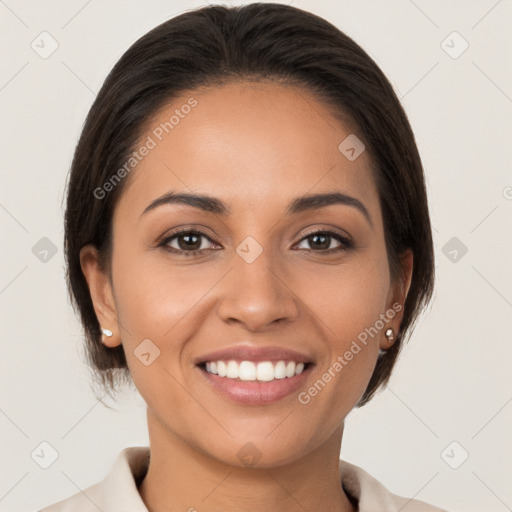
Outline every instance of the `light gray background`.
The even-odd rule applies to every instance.
[[[388,389],[367,406],[349,415],[341,457],[366,469],[394,492],[430,502],[456,512],[504,511],[512,509],[511,460],[512,389],[511,384],[512,271],[511,222],[512,205],[511,144],[512,81],[511,60],[511,0],[453,1],[400,0],[386,1],[327,1],[293,0],[292,5],[319,14],[353,37],[379,64],[397,90],[415,131],[426,172],[436,251],[437,286],[433,305],[421,320],[396,369]],[[3,56],[0,80],[2,185],[0,193],[1,253],[0,304],[2,319],[1,396],[0,412],[1,446],[0,510],[27,511],[58,501],[104,478],[118,452],[126,446],[148,444],[144,403],[138,394],[129,393],[110,411],[95,399],[89,387],[89,374],[81,359],[81,330],[66,296],[62,247],[63,188],[72,155],[85,115],[109,70],[131,43],[156,25],[185,10],[204,4],[199,1],[0,1],[0,33]],[[49,58],[43,60],[30,46],[43,30],[49,32],[60,46]],[[30,455],[45,440],[60,454],[54,464],[43,470]],[[31,250],[43,236],[53,241],[58,252],[44,263]],[[454,262],[442,249],[455,236],[469,251]],[[462,48],[463,41],[449,34],[456,30],[470,46],[458,59],[450,57]],[[467,451],[470,457],[456,470],[446,463],[456,464]]]

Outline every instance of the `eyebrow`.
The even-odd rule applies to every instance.
[[[336,204],[340,204],[356,208],[361,212],[372,227],[373,225],[371,217],[367,209],[361,201],[356,198],[346,194],[339,192],[312,194],[299,197],[292,200],[285,212],[286,216],[306,211],[316,210],[325,207]],[[211,196],[200,194],[178,193],[171,191],[154,200],[146,207],[141,216],[154,209],[162,205],[171,204],[183,204],[197,208],[207,212],[213,213],[218,215],[227,216],[231,213],[230,208],[220,200]]]

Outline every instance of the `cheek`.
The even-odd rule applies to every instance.
[[[197,267],[193,270],[189,267],[171,262],[156,251],[121,250],[123,245],[119,244],[119,249],[113,260],[113,275],[115,283],[117,313],[127,332],[127,339],[132,343],[151,337],[159,341],[176,325],[178,321],[189,313],[204,293],[205,288],[210,287],[216,282]]]
[[[154,258],[150,261],[146,254],[119,250],[113,261],[113,274],[116,296],[116,308],[121,327],[123,346],[131,376],[138,390],[150,408],[154,410],[165,410],[164,405],[170,400],[184,412],[194,405],[188,403],[189,395],[181,393],[178,382],[182,381],[180,368],[182,351],[189,338],[188,331],[194,305],[198,303],[205,291],[199,273],[186,272],[183,268],[166,263],[164,258]]]
[[[377,250],[364,253],[351,259],[345,264],[325,270],[322,274],[312,270],[310,274],[303,270],[301,277],[302,288],[293,288],[313,313],[312,317],[321,330],[326,348],[325,357],[321,362],[319,370],[321,382],[304,397],[305,402],[317,394],[323,396],[315,399],[318,407],[334,407],[340,418],[347,414],[365,390],[374,369],[379,349],[379,342],[385,330],[385,323],[381,316],[386,314],[386,301],[389,291],[389,274],[385,252]],[[329,388],[330,392],[320,393],[324,385]]]
[[[122,332],[122,341],[128,365],[133,379],[141,394],[149,401],[155,396],[167,393],[178,386],[172,376],[179,380],[183,370],[181,364],[190,364],[185,358],[184,352],[190,339],[201,329],[201,321],[197,318],[210,308],[207,292],[213,289],[219,280],[219,269],[210,268],[204,271],[198,266],[194,267],[176,263],[177,259],[172,262],[164,256],[151,251],[138,251],[119,244],[119,250],[113,257],[113,278],[115,283],[116,309]],[[144,365],[144,358],[141,354],[148,354],[145,359],[154,360],[149,366]]]
[[[366,250],[356,255],[352,255],[339,265],[324,266],[320,272],[315,266],[304,266],[297,277],[294,290],[314,314],[331,340],[331,346],[342,351],[348,341],[355,338],[367,328],[375,324],[381,314],[385,313],[386,303],[390,288],[390,279],[385,252],[376,247],[374,250]]]

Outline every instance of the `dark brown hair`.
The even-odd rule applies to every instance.
[[[434,255],[424,175],[414,136],[406,115],[389,82],[376,64],[359,45],[333,25],[318,16],[287,5],[267,3],[254,3],[242,7],[208,6],[184,13],[161,24],[139,39],[126,51],[108,75],[87,116],[74,156],[69,176],[64,240],[68,287],[73,305],[80,315],[86,339],[86,355],[94,376],[107,392],[115,392],[120,381],[130,382],[123,346],[108,349],[101,341],[101,333],[87,284],[81,269],[79,255],[81,248],[90,243],[98,248],[104,270],[110,273],[113,212],[127,179],[123,180],[100,200],[93,193],[111,178],[131,154],[144,126],[155,113],[179,94],[200,87],[214,87],[221,84],[246,80],[274,80],[301,87],[309,91],[331,108],[333,114],[354,126],[370,154],[382,211],[389,266],[392,278],[399,279],[399,259],[404,250],[411,249],[414,255],[412,282],[405,304],[401,329],[392,347],[380,355],[368,386],[358,405],[366,403],[389,378],[402,344],[412,330],[419,314],[432,297],[434,279]]]

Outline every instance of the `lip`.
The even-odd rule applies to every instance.
[[[232,401],[244,404],[257,405],[263,405],[272,403],[284,398],[297,391],[306,381],[315,365],[313,364],[308,364],[300,375],[296,375],[290,378],[276,379],[267,382],[255,381],[243,381],[239,379],[235,379],[223,377],[207,372],[202,366],[198,365],[196,367],[200,373],[212,387],[224,397]]]
[[[314,363],[313,357],[285,347],[275,346],[259,347],[243,344],[211,352],[198,357],[194,360],[194,364],[199,365],[209,361],[226,361],[233,360],[239,362],[245,360],[256,362],[268,361],[275,362],[282,360],[285,361],[294,361],[298,363]]]

